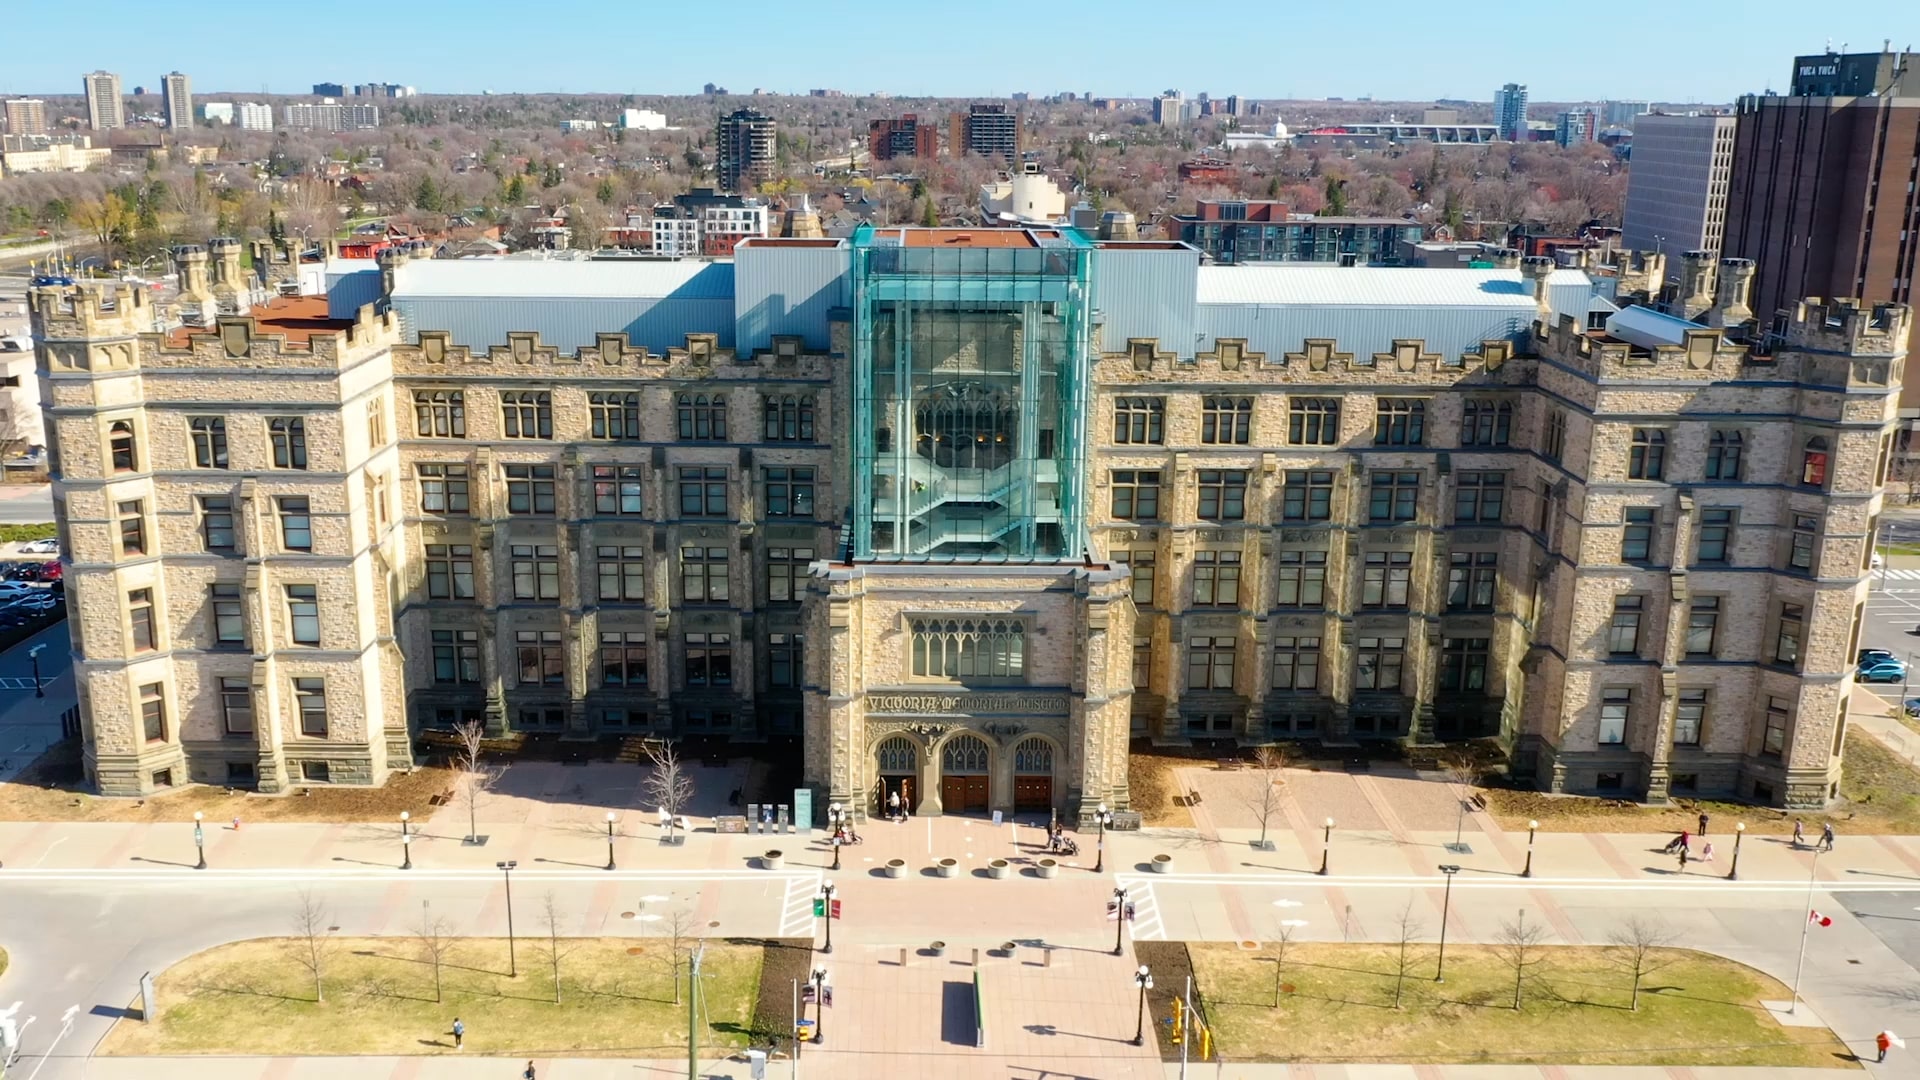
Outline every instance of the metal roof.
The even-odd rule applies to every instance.
[[[1637,346],[1650,349],[1659,346],[1677,346],[1685,344],[1687,331],[1703,329],[1702,325],[1643,306],[1633,306],[1618,311],[1606,320],[1606,330],[1610,336]]]
[[[1535,301],[1519,270],[1446,268],[1339,267],[1318,265],[1252,264],[1237,266],[1203,266],[1198,269],[1197,303],[1272,306],[1367,307],[1488,307],[1532,311]],[[1590,285],[1584,271],[1555,269],[1549,278],[1549,288]]]
[[[695,260],[617,262],[480,260],[423,260],[407,262],[396,269],[394,299],[410,298],[504,298],[567,301],[583,299],[644,299],[733,300],[733,264]]]

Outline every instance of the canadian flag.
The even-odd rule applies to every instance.
[[[1832,919],[1816,910],[1811,910],[1809,916],[1809,921],[1823,927],[1828,927],[1832,925]]]

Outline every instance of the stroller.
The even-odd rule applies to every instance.
[[[1077,843],[1062,833],[1055,832],[1050,834],[1048,848],[1051,853],[1062,855],[1078,855]]]

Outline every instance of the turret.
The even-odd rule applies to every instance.
[[[1549,298],[1548,283],[1555,267],[1553,259],[1545,256],[1526,256],[1519,261],[1523,281],[1535,299],[1538,316],[1550,326],[1552,318]]]
[[[1521,255],[1518,249],[1503,247],[1495,249],[1491,252],[1491,261],[1495,269],[1508,270],[1519,269],[1521,261]]]
[[[241,258],[242,244],[236,237],[216,237],[208,245],[212,258],[212,292],[221,314],[244,314],[249,310],[252,290],[244,275]]]
[[[1689,320],[1695,319],[1711,308],[1713,304],[1714,265],[1712,253],[1704,250],[1690,250],[1683,254],[1677,314]]]
[[[1129,241],[1138,239],[1137,220],[1132,213],[1124,211],[1108,211],[1102,214],[1098,230],[1098,237],[1103,240]]]
[[[1728,258],[1720,260],[1713,305],[1707,314],[1706,323],[1710,327],[1725,328],[1738,327],[1753,321],[1754,315],[1748,304],[1750,289],[1755,270],[1755,263],[1749,259]]]
[[[381,276],[383,296],[390,299],[394,291],[397,269],[410,260],[410,253],[399,245],[378,250],[375,257]]]

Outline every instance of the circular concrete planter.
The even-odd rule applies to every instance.
[[[956,876],[958,871],[958,865],[957,860],[950,858],[939,859],[936,865],[936,871],[939,876],[947,878],[952,878]]]
[[[779,850],[769,850],[762,855],[761,859],[764,870],[781,870],[784,865],[784,852]]]
[[[1150,865],[1153,872],[1165,874],[1172,870],[1172,856],[1167,854],[1158,854],[1152,857]]]
[[[943,941],[935,941],[930,944],[928,951],[932,957],[943,957],[947,944]]]
[[[890,859],[885,865],[884,872],[887,877],[897,879],[903,877],[906,865],[905,859]]]
[[[1004,879],[1009,875],[1010,863],[1004,859],[995,859],[990,862],[988,868],[990,877],[997,879]]]
[[[1037,861],[1037,871],[1040,877],[1050,879],[1057,876],[1059,865],[1056,859],[1049,858],[1043,858]]]

